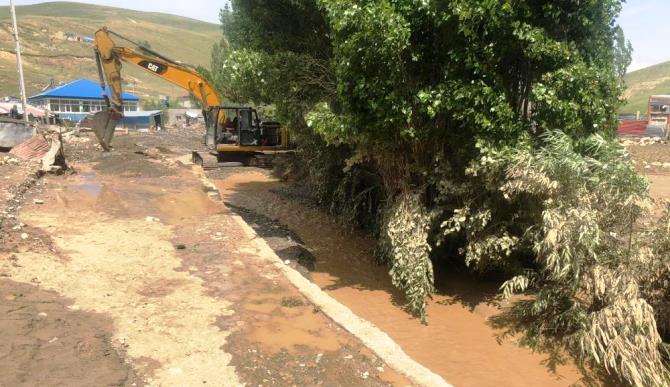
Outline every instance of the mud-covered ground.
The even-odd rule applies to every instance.
[[[665,201],[670,200],[670,144],[664,140],[656,141],[649,139],[634,139],[622,141],[635,163],[636,170],[641,174],[647,177],[650,183],[650,193],[653,198],[658,200],[660,206]]]
[[[266,169],[230,167],[203,170],[187,164],[192,150],[203,151],[201,128],[167,130],[150,134],[117,134],[112,153],[102,153],[91,132],[65,137],[65,154],[73,170],[60,176],[37,174],[38,166],[0,153],[0,332],[0,386],[178,385],[327,386],[403,386],[411,384],[304,298],[277,269],[258,259],[256,249],[231,216],[239,214],[282,259],[346,306],[386,331],[412,357],[457,385],[569,385],[581,377],[569,363],[553,370],[546,355],[532,353],[509,342],[501,342],[486,320],[497,312],[496,286],[485,284],[476,289],[450,277],[429,305],[430,325],[424,326],[402,309],[403,298],[390,284],[386,270],[372,260],[373,240],[362,233],[354,231],[313,206],[304,191],[283,183]],[[650,178],[652,195],[658,199],[670,198],[670,144],[627,144],[639,171]],[[220,195],[203,186],[200,176],[207,176],[220,189]],[[213,157],[202,151],[208,165],[216,165]]]
[[[0,348],[0,386],[178,385],[329,386],[402,386],[411,384],[311,304],[282,275],[278,269],[259,259],[248,236],[241,232],[230,210],[210,198],[213,193],[203,187],[196,168],[180,162],[190,159],[190,150],[201,150],[201,131],[180,129],[151,134],[117,135],[112,153],[102,153],[89,132],[65,139],[65,152],[73,171],[60,176],[46,175],[20,188],[33,175],[17,172],[7,196],[0,198],[4,209],[11,207],[11,218],[0,227],[0,331],[4,332]],[[309,264],[296,254],[286,263],[298,268]]]

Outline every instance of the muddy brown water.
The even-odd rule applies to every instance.
[[[299,237],[316,259],[315,270],[310,273],[313,281],[333,297],[389,334],[410,356],[457,386],[565,386],[580,382],[582,376],[573,364],[560,365],[552,372],[547,354],[535,353],[528,349],[520,347],[509,339],[501,340],[501,333],[490,326],[489,318],[500,313],[500,306],[491,301],[490,295],[495,292],[495,288],[473,284],[456,276],[446,276],[449,283],[428,303],[429,325],[424,325],[403,310],[403,298],[391,284],[386,268],[375,264],[373,256],[374,240],[364,233],[350,230],[320,210],[281,196],[274,192],[284,184],[273,178],[266,171],[255,169],[241,169],[215,181],[225,202],[263,215],[286,226]]]

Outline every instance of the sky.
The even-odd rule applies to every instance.
[[[629,0],[624,6],[619,20],[627,39],[633,44],[633,61],[628,70],[632,71],[670,60],[670,47],[667,42],[670,35],[667,24],[670,19],[670,0]]]
[[[658,63],[670,60],[670,48],[667,43],[670,36],[667,26],[670,19],[670,0],[629,0],[624,5],[619,21],[627,38],[633,44],[633,61],[628,71],[632,71]],[[219,10],[229,1],[225,0],[197,0],[179,1],[157,0],[90,0],[81,2],[112,6],[146,11],[170,13],[214,23],[218,23]],[[41,3],[45,0],[15,0],[16,5]]]

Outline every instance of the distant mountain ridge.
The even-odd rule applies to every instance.
[[[134,41],[148,42],[154,50],[170,58],[194,65],[209,67],[212,45],[221,39],[221,29],[218,25],[180,16],[72,2],[47,2],[34,5],[18,6],[16,8],[28,97],[38,93],[52,82],[57,85],[81,78],[98,79],[97,72],[90,40],[96,30],[104,26]],[[0,97],[19,94],[9,7],[0,5]],[[162,94],[173,97],[185,94],[183,90],[130,65],[123,67],[124,90],[144,98],[155,98]],[[217,14],[219,9],[213,9]]]
[[[642,114],[646,114],[648,101],[650,95],[657,95],[670,94],[670,61],[669,61],[628,73],[625,78],[627,89],[623,96],[628,100],[627,104],[620,109],[620,113],[635,113],[639,110]]]

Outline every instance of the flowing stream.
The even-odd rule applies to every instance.
[[[315,260],[310,276],[313,282],[357,314],[373,323],[390,335],[410,356],[457,386],[568,386],[579,382],[582,377],[577,368],[569,361],[565,364],[555,364],[548,354],[534,352],[529,349],[520,347],[510,338],[501,338],[501,332],[491,326],[489,318],[501,312],[495,296],[498,284],[468,280],[463,273],[437,273],[438,293],[428,303],[429,325],[423,325],[403,309],[403,296],[392,286],[386,267],[377,265],[373,257],[374,240],[364,232],[351,230],[320,209],[277,193],[286,184],[272,177],[267,171],[251,168],[244,168],[229,171],[215,180],[226,204],[257,214],[288,229],[297,236]]]

